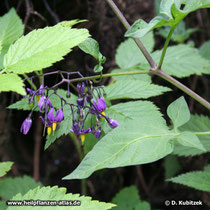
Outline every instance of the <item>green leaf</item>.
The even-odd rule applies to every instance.
[[[91,175],[94,171],[105,168],[113,168],[132,165],[143,164],[153,162],[160,159],[169,154],[173,151],[173,145],[167,127],[154,118],[147,121],[145,119],[141,119],[130,121],[129,124],[125,123],[120,124],[119,127],[115,128],[100,140],[94,147],[85,157],[77,168],[69,175],[62,179],[81,179],[86,178]]]
[[[202,56],[207,59],[210,60],[210,40],[206,42],[200,47],[199,51],[200,49],[200,52],[201,56]]]
[[[178,43],[182,43],[189,38],[190,35],[195,32],[199,30],[195,28],[192,28],[186,29],[185,22],[183,21],[181,21],[177,26],[173,34],[172,35],[171,40]],[[164,28],[159,30],[158,34],[159,34],[165,38],[167,38],[168,35],[170,31],[170,26],[169,28],[168,26]]]
[[[186,123],[190,120],[190,112],[187,104],[183,96],[182,96],[169,105],[167,109],[167,113],[170,118],[171,119],[175,129],[176,129],[182,125]]]
[[[151,207],[149,203],[145,201],[144,201],[140,203],[135,207],[135,210],[151,210]]]
[[[54,63],[61,60],[66,54],[70,52],[72,47],[76,46],[80,43],[87,39],[89,35],[88,31],[85,29],[71,29],[67,27],[57,26],[52,27],[47,27],[43,29],[34,30],[25,36],[24,36],[19,39],[12,45],[10,47],[7,53],[4,58],[4,66],[7,71],[11,71],[19,74],[28,73],[34,71],[40,70],[50,66]]]
[[[139,119],[152,120],[155,118],[157,118],[160,122],[164,124],[165,122],[163,118],[162,119],[162,115],[159,110],[152,102],[148,101],[130,101],[132,102],[121,103],[117,104],[110,107],[105,110],[107,116],[116,120],[119,124],[127,122],[128,125],[131,119],[132,120],[137,120]],[[112,130],[109,126],[107,122],[105,121],[102,125],[102,127],[105,132],[106,133]]]
[[[129,98],[133,99],[148,98],[154,96],[160,95],[170,90],[169,88],[157,85],[151,83],[151,78],[147,75],[129,75],[125,76],[117,76],[113,78],[116,80],[109,85],[105,87],[105,90],[107,94],[107,99],[111,100],[118,99],[127,99]],[[125,70],[122,69],[113,71],[114,72],[122,72]],[[134,70],[135,72],[135,69],[126,70],[129,72]]]
[[[4,201],[0,201],[0,209],[2,210],[6,210],[8,206],[6,204]]]
[[[143,54],[141,52],[139,48],[133,39],[128,39],[120,44],[118,48],[117,47],[116,57],[115,57],[117,65],[121,68],[129,68],[142,63],[147,63],[147,61]],[[152,32],[151,32],[141,39],[141,41],[149,52],[151,52],[153,51],[155,42],[154,41],[154,36]]]
[[[75,20],[66,21],[62,21],[57,24],[58,25],[65,27],[70,27],[70,28],[75,25],[79,23],[85,22],[88,20],[84,20],[74,19]]]
[[[178,0],[162,0],[160,6],[160,10],[161,16],[157,16],[150,21],[151,22],[147,23],[141,19],[137,20],[126,33],[125,36],[128,37],[138,38],[142,37],[154,29],[157,28],[164,26],[175,26],[182,20],[190,13],[199,9],[204,8],[209,8],[210,6],[210,0],[192,0],[188,1]],[[186,4],[182,10],[181,8],[182,4]]]
[[[131,187],[127,187],[123,188],[119,193],[118,192],[112,200],[112,203],[114,203],[118,205],[112,209],[115,210],[120,210],[124,209],[129,210],[135,210],[139,209],[140,210],[144,210],[148,209],[149,210],[151,209],[149,204],[146,202],[142,202],[139,197],[137,188],[134,186],[129,186]],[[145,205],[149,206],[149,208],[144,208]],[[141,207],[143,208],[140,208]]]
[[[25,89],[23,88],[24,84],[21,78],[15,74],[11,73],[9,74],[0,74],[0,92],[4,92],[4,91],[8,92],[9,91],[13,91],[18,93],[22,95],[25,95]]]
[[[0,196],[6,199],[10,199],[18,193],[25,194],[28,190],[36,188],[37,186],[41,186],[43,185],[39,182],[35,182],[33,178],[30,177],[25,175],[26,176],[21,177],[11,178],[5,178],[1,180],[0,181]]]
[[[0,53],[1,55],[2,47],[2,41],[0,39]]]
[[[203,191],[210,192],[210,173],[208,172],[198,171],[196,172],[191,172],[180,175],[176,177],[171,178],[167,181],[171,181],[171,182],[180,184],[185,185],[189,187],[195,188],[195,189]]]
[[[190,45],[183,44],[179,44],[181,45],[172,46],[167,48],[167,52],[165,56],[162,68],[167,74],[181,78],[183,77],[187,77],[193,74],[199,75],[204,74],[210,74],[210,62],[199,55],[198,50],[189,46]],[[155,51],[152,55],[153,59],[157,62],[159,62],[162,51],[157,50],[159,51]]]
[[[24,26],[21,20],[17,14],[14,8],[11,8],[9,12],[4,15],[5,16],[0,17],[0,29],[1,27],[0,34],[0,39],[2,42],[2,46],[8,46],[11,44],[21,36],[23,35]]]
[[[187,131],[185,131],[181,133],[177,138],[178,143],[179,143],[184,146],[197,148],[197,149],[201,150],[206,151],[206,150],[196,135],[191,132]]]
[[[184,125],[179,128],[180,131],[203,132],[209,132],[210,128],[210,119],[206,116],[200,115],[191,115],[190,121],[189,121]],[[186,147],[181,145],[175,145],[174,151],[173,153],[180,156],[190,156],[199,155],[206,152],[199,149],[194,148],[190,147]],[[210,152],[210,135],[199,135],[197,136],[202,144],[206,150],[206,151]]]
[[[205,165],[204,170],[205,172],[209,172],[210,174],[210,164],[206,166]]]
[[[103,68],[102,64],[104,64],[106,60],[106,58],[100,53],[99,49],[99,45],[97,41],[91,38],[89,38],[83,42],[80,45],[79,43],[79,48],[86,53],[91,55],[92,56],[97,60],[99,64],[95,66],[94,70],[95,72],[99,72],[103,70]]]
[[[11,168],[14,163],[15,162],[11,162],[7,161],[9,162],[0,162],[0,177],[4,176]]]
[[[32,110],[33,109],[29,106],[29,102],[28,97],[29,99],[28,95],[26,98],[23,98],[13,104],[12,104],[6,108],[11,109],[23,110],[28,111]],[[37,105],[37,101],[35,99],[35,106]],[[38,111],[38,108],[34,110],[34,111]]]
[[[3,69],[3,62],[4,56],[7,52],[9,48],[9,46],[8,46],[3,47],[2,45],[2,49],[0,53],[0,69]]]
[[[181,169],[181,166],[179,162],[177,157],[173,155],[169,155],[164,158],[165,174],[165,179],[171,178],[172,177],[178,173]]]
[[[81,205],[75,207],[75,206],[69,207],[71,206],[63,206],[61,207],[62,204],[54,206],[45,206],[44,209],[48,210],[52,209],[56,210],[65,209],[76,209],[80,210],[95,209],[105,210],[110,209],[115,206],[115,204],[96,201],[97,200],[92,200],[91,197],[83,196],[78,195],[80,194],[74,194],[70,193],[66,194],[66,188],[58,188],[57,186],[51,187],[47,186],[49,187],[41,187],[43,188],[38,187],[34,189],[29,191],[24,195],[18,194],[11,199],[12,200],[30,200],[51,201],[49,200],[56,201],[65,201],[63,200],[70,201],[76,201],[80,202]],[[11,206],[7,208],[9,209],[8,210],[12,209],[10,210],[20,209],[20,207]],[[43,210],[43,206],[36,206],[32,208],[38,210]],[[21,206],[21,210],[27,210],[30,208],[27,206]]]

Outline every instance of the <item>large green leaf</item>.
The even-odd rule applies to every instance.
[[[11,71],[20,74],[27,73],[45,68],[50,66],[54,63],[61,60],[65,55],[71,51],[71,48],[77,45],[87,39],[89,35],[88,31],[85,29],[71,29],[67,27],[57,26],[52,27],[47,27],[43,29],[34,30],[25,36],[24,36],[19,39],[12,45],[10,47],[7,53],[4,58],[4,67],[7,71]]]
[[[3,67],[3,59],[8,50],[10,45],[22,35],[23,35],[24,27],[24,26],[21,20],[17,14],[14,8],[12,8],[8,13],[1,17],[0,18],[0,29],[1,27],[0,34],[0,40],[2,44],[2,50],[0,53],[0,69],[4,68]]]
[[[142,37],[154,29],[157,28],[164,26],[175,26],[190,13],[199,9],[204,8],[209,8],[210,6],[210,0],[190,0],[186,1],[182,0],[162,0],[160,6],[160,12],[162,15],[157,16],[154,18],[148,23],[147,23],[141,19],[137,20],[126,33],[125,35],[126,37],[130,37],[137,38]],[[182,4],[186,4],[182,10],[181,8]]]
[[[200,132],[209,132],[210,130],[210,119],[206,116],[200,115],[191,115],[191,119],[184,125],[179,128],[179,130],[183,131]],[[192,156],[201,154],[206,152],[199,149],[184,146],[180,145],[176,145],[173,153],[180,156]],[[199,135],[197,136],[202,144],[206,150],[206,151],[210,152],[210,135]]]
[[[11,168],[13,164],[13,162],[12,162],[6,161],[8,162],[0,162],[0,177],[4,176]]]
[[[24,195],[18,194],[11,199],[11,200],[15,201],[15,200],[19,201],[27,200],[54,201],[58,201],[57,205],[53,206],[45,206],[44,209],[49,210],[53,209],[55,210],[68,209],[89,210],[91,209],[96,210],[106,210],[111,208],[115,206],[115,204],[96,201],[97,200],[92,200],[91,197],[83,196],[78,195],[80,194],[74,194],[70,193],[66,194],[66,188],[59,188],[56,186],[52,187],[41,187],[43,188],[38,187],[34,189],[29,191],[25,194]],[[17,210],[15,209],[21,210],[28,210],[30,206],[20,206],[22,207],[15,206],[11,206],[6,210]],[[62,205],[63,201],[69,202],[71,201],[78,205],[72,206],[68,205],[66,206]],[[33,209],[38,210],[43,210],[43,206],[33,206],[32,210]]]
[[[168,47],[167,52],[165,56],[162,68],[167,74],[181,78],[183,77],[187,77],[193,74],[199,75],[204,74],[210,74],[210,62],[202,57],[196,49],[189,46],[190,45],[183,44],[182,44],[174,46]],[[159,62],[162,51],[155,51],[152,55],[152,56],[156,62]]]
[[[210,40],[206,42],[200,47],[200,54],[205,58],[209,60],[210,60]]]
[[[155,118],[148,120],[143,119],[139,118],[141,119],[130,121],[128,125],[128,123],[121,124],[116,128],[110,132],[97,143],[94,147],[85,157],[77,168],[69,175],[62,179],[81,179],[86,178],[91,175],[95,171],[104,168],[113,168],[117,167],[133,165],[142,164],[153,162],[160,159],[169,154],[173,151],[173,143],[170,141],[171,139],[170,133],[165,125]]]
[[[149,203],[145,202],[146,201],[141,201],[140,197],[139,197],[137,188],[134,186],[129,186],[131,187],[127,187],[123,188],[119,193],[118,192],[112,200],[112,203],[114,203],[118,205],[112,209],[115,210],[125,210],[123,209],[130,210],[138,210],[136,209],[143,210],[149,210],[151,209]],[[143,206],[147,206],[146,208]],[[140,207],[141,205],[141,209]]]
[[[0,29],[1,27],[0,34],[0,39],[2,42],[2,46],[8,46],[14,42],[16,40],[23,34],[24,26],[21,20],[17,14],[14,8],[11,8],[9,12],[4,15],[5,16],[0,17]]]
[[[187,104],[183,96],[182,96],[170,104],[167,109],[167,113],[170,118],[171,119],[175,129],[176,129],[182,125],[186,123],[190,120],[190,112]]]
[[[160,120],[160,121],[164,123],[164,118],[163,120],[162,115],[159,111],[158,107],[155,106],[152,102],[148,101],[130,101],[132,102],[121,103],[114,105],[110,107],[105,110],[107,116],[116,120],[119,124],[127,122],[129,125],[129,121],[132,120],[144,119],[148,120],[156,118]],[[102,126],[103,130],[107,133],[108,131],[112,130],[109,126],[106,121],[102,124]]]
[[[98,62],[98,63],[94,68],[94,72],[100,72],[104,69],[103,68],[102,64],[104,64],[106,60],[106,59],[101,53],[99,50],[99,45],[97,41],[91,38],[89,38],[86,40],[80,44],[79,43],[79,48],[86,53],[89,54],[95,58]]]
[[[209,172],[199,171],[191,172],[177,176],[177,177],[170,178],[168,181],[172,181],[171,182],[180,184],[197,189],[198,190],[210,192],[210,174]]]
[[[109,85],[105,87],[105,90],[107,94],[107,98],[110,100],[119,99],[125,99],[130,98],[134,99],[147,98],[163,94],[165,92],[170,90],[169,88],[157,85],[151,83],[151,79],[150,76],[146,75],[142,75],[137,75],[117,76],[114,77],[115,81],[113,82]],[[122,69],[112,71],[116,73],[125,71]],[[134,68],[135,69],[125,70],[128,71],[139,71]]]
[[[128,39],[120,44],[118,48],[117,47],[116,57],[115,57],[117,65],[121,68],[123,68],[123,69],[132,67],[138,64],[145,63],[147,63],[146,59],[133,39]],[[151,32],[141,39],[142,42],[146,48],[149,52],[152,52],[154,48],[154,36],[152,32]]]
[[[18,193],[25,194],[28,190],[36,188],[37,186],[41,186],[43,185],[39,182],[35,182],[33,178],[30,177],[25,175],[26,176],[21,177],[11,178],[5,178],[1,180],[0,181],[0,196],[6,199],[10,199]]]
[[[7,74],[0,74],[0,92],[5,91],[7,92],[10,91],[16,92],[22,95],[26,94],[25,93],[25,89],[23,88],[24,84],[22,80],[18,75],[11,73]]]

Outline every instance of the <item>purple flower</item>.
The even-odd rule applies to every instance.
[[[108,118],[107,121],[110,127],[114,129],[115,128],[119,126],[119,123],[115,120],[111,118]]]
[[[86,134],[91,132],[91,129],[89,128],[85,130],[84,127],[82,130],[80,127],[78,123],[76,122],[74,122],[72,129],[68,130],[71,132],[75,134],[75,135],[79,135]]]
[[[48,118],[50,122],[61,122],[64,118],[63,112],[62,109],[57,110],[54,116],[54,113],[53,115],[54,109],[55,108],[51,108],[49,112],[48,113]]]
[[[42,122],[45,126],[50,126],[51,128],[52,124],[50,121],[45,121],[43,117],[41,115],[40,118]]]
[[[48,107],[53,107],[51,101],[49,99],[48,100],[44,94],[43,96],[41,96],[40,100],[39,98],[38,106],[40,110],[40,112],[44,110],[45,110],[45,106]]]
[[[96,130],[93,132],[92,133],[97,137],[95,138],[100,138],[100,137],[102,133],[103,132],[99,129],[97,130]]]
[[[85,91],[85,84],[83,81],[82,83],[78,83],[77,85],[77,89],[81,95],[83,95]]]
[[[22,132],[25,136],[27,134],[31,127],[32,123],[32,119],[29,117],[27,117],[24,121],[21,126],[20,132]]]
[[[93,104],[93,111],[102,112],[106,109],[106,104],[104,99],[102,98],[104,97],[101,97],[97,99],[97,103],[94,99]]]
[[[36,92],[36,95],[41,95],[43,90],[44,90],[44,86],[42,84],[37,91],[33,90],[29,88],[25,89],[29,92],[30,95],[34,95]],[[45,86],[45,88],[46,88],[46,87]]]
[[[77,99],[77,103],[80,107],[84,107],[84,99],[80,97],[80,98]]]

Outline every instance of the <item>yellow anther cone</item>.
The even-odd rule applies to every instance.
[[[48,126],[47,129],[47,134],[50,135],[52,131],[52,128]]]
[[[57,124],[56,122],[53,122],[52,127],[53,132],[56,130]]]
[[[80,136],[82,144],[83,146],[85,139],[85,134],[81,134]]]
[[[102,111],[101,114],[105,116],[106,116],[106,115],[104,111]]]
[[[36,95],[36,97],[37,103],[40,99],[40,95]]]

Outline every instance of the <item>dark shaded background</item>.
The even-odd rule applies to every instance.
[[[9,160],[16,162],[10,173],[11,176],[19,176],[25,174],[32,176],[41,181],[45,185],[57,185],[66,187],[70,193],[81,193],[81,181],[77,180],[69,181],[63,181],[60,179],[73,171],[80,162],[79,157],[70,138],[67,136],[62,137],[53,144],[45,153],[43,149],[45,141],[41,134],[42,130],[41,123],[37,115],[34,116],[32,130],[27,136],[22,135],[19,131],[22,122],[27,116],[27,112],[11,110],[7,110],[6,107],[21,98],[13,93],[4,93],[0,95],[0,158],[2,161]],[[124,36],[125,30],[106,3],[105,0],[73,0],[69,1],[59,0],[2,0],[0,3],[0,15],[5,14],[11,7],[15,7],[23,22],[26,24],[25,33],[37,28],[53,25],[62,20],[81,19],[86,19],[89,21],[77,25],[78,28],[88,28],[92,37],[99,42],[102,54],[106,56],[107,61],[104,67],[104,73],[109,72],[116,66],[115,61],[115,54],[117,46],[124,40]],[[205,204],[206,209],[210,209],[210,198],[209,194],[179,185],[164,182],[164,162],[161,160],[154,163],[141,166],[136,166],[113,169],[102,170],[93,174],[87,181],[87,194],[98,200],[105,201],[110,201],[115,194],[121,189],[126,186],[135,185],[138,187],[141,198],[150,202],[153,208],[164,208],[164,201],[168,199],[183,200],[202,200]],[[154,0],[114,0],[130,23],[140,18],[148,21],[154,17]],[[95,62],[90,56],[86,55],[76,47],[71,54],[65,56],[65,60],[57,63],[45,71],[48,71],[60,69],[65,70],[78,70],[84,75],[92,75]],[[203,9],[189,15],[186,21],[187,27],[193,27],[201,29],[189,38],[194,41],[197,48],[210,38],[210,15],[209,10]],[[206,99],[210,102],[209,81],[209,77],[205,75],[203,76],[192,76],[188,78],[179,80]],[[171,87],[174,91],[151,99],[161,110],[165,115],[167,106],[174,100],[183,94],[183,93],[160,78],[154,77],[153,81],[158,84],[165,85]],[[181,172],[185,172],[202,169],[209,163],[209,154],[194,157],[180,158],[179,159],[183,168]],[[184,95],[193,114],[194,113],[209,115],[208,111],[185,95]],[[40,171],[37,171],[38,164],[34,157],[34,148],[41,139],[40,166]],[[155,49],[161,49],[164,43],[164,39],[157,35]],[[109,81],[106,79],[101,82],[106,85]],[[53,83],[52,79],[47,83]],[[198,207],[192,208],[190,209],[198,209]]]

